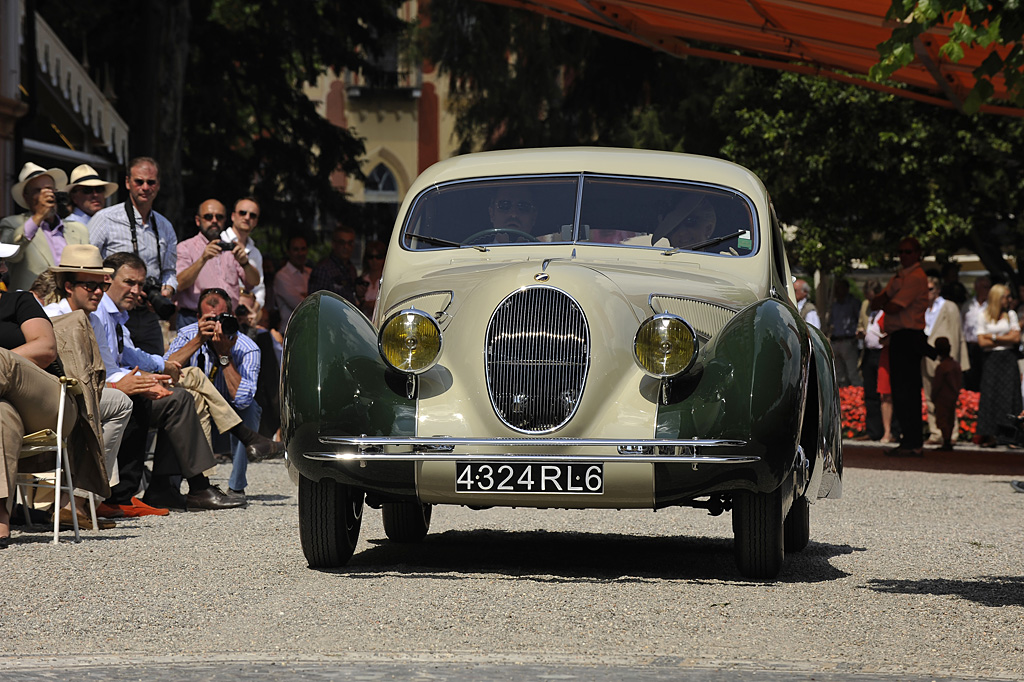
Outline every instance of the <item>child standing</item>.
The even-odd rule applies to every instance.
[[[956,422],[956,408],[962,384],[962,373],[959,363],[950,356],[950,341],[945,337],[940,337],[933,341],[939,363],[936,368],[932,386],[932,401],[935,406],[935,420],[943,439],[941,449],[946,450],[952,449],[951,435]]]

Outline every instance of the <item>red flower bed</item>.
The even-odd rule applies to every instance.
[[[866,411],[864,403],[864,392],[862,387],[851,386],[838,388],[842,418],[842,433],[844,438],[853,438],[866,433]],[[975,435],[979,396],[978,392],[962,390],[959,396],[956,414],[961,439],[970,440]],[[922,420],[927,420],[927,408],[924,402],[924,395],[922,391]]]

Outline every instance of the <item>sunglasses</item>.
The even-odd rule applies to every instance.
[[[254,211],[242,210],[240,209],[235,212],[242,217],[249,217],[253,220],[257,220],[259,218],[259,214]]]
[[[105,189],[101,187],[85,186],[80,186],[75,188],[74,192],[81,194],[103,194]]]
[[[92,294],[98,290],[105,292],[110,288],[110,282],[82,281],[76,281],[72,282],[72,286],[80,286]]]
[[[153,186],[157,185],[160,181],[153,179],[149,179],[133,178],[132,180],[135,185],[139,187],[144,185],[149,186]]]
[[[217,213],[218,214],[210,213],[200,215],[203,219],[209,222],[215,221],[223,221],[227,217],[223,214]]]
[[[523,212],[531,212],[534,208],[534,204],[527,201],[518,201],[514,202],[511,200],[499,200],[494,203],[497,210],[501,212],[507,212],[511,210],[514,205],[517,210]]]

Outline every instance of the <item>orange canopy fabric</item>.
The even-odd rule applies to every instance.
[[[973,71],[993,49],[968,48],[962,61],[954,64],[939,56],[939,49],[948,39],[950,27],[939,25],[921,36],[915,45],[916,58],[912,64],[894,73],[893,80],[907,87],[870,82],[863,78],[880,59],[876,46],[889,38],[896,23],[884,19],[890,5],[889,0],[613,0],[605,3],[582,0],[486,0],[494,3],[525,9],[681,57],[696,56],[828,77],[959,110],[975,82]],[[980,111],[1023,116],[1022,108],[984,104]],[[994,78],[995,99],[1008,99],[1005,84],[1001,77]],[[690,40],[725,48],[721,51],[692,46]]]

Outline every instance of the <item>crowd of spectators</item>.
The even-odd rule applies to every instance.
[[[794,283],[797,305],[805,322],[823,330],[832,342],[838,386],[863,386],[866,430],[860,439],[901,444],[889,453],[899,456],[921,456],[923,444],[952,449],[960,436],[955,417],[961,389],[980,393],[975,444],[987,447],[1012,441],[1022,433],[1024,393],[1024,346],[1021,333],[1024,328],[1024,285],[1017,287],[994,282],[988,273],[974,279],[972,292],[960,281],[956,262],[945,263],[942,268],[925,270],[920,262],[921,252],[916,240],[908,239],[900,243],[900,268],[888,285],[874,278],[864,283],[861,302],[851,294],[849,280],[839,279],[834,283],[828,317],[823,323],[809,298],[810,286],[802,279]]]
[[[246,506],[247,463],[283,455],[278,402],[279,371],[285,328],[292,313],[308,294],[323,289],[336,293],[372,316],[386,248],[380,241],[366,244],[362,274],[352,264],[357,238],[352,228],[341,226],[332,232],[329,255],[318,264],[308,262],[309,244],[303,235],[287,235],[283,262],[266,259],[257,244],[261,205],[251,196],[226,204],[213,196],[200,200],[194,218],[197,234],[180,242],[172,222],[153,208],[160,191],[160,166],[152,157],[131,159],[124,180],[127,200],[106,205],[119,188],[84,163],[70,172],[27,162],[11,192],[22,212],[0,220],[0,441],[4,465],[0,480],[0,550],[9,544],[17,473],[48,465],[20,455],[24,435],[55,426],[60,394],[58,376],[73,376],[84,385],[82,395],[65,400],[65,423],[76,487],[99,496],[99,528],[114,527],[117,518],[168,514],[170,510],[218,510]],[[75,513],[81,527],[93,527],[81,500],[64,497],[52,502],[50,512],[69,522]],[[210,481],[219,458],[232,466],[225,491]]]

